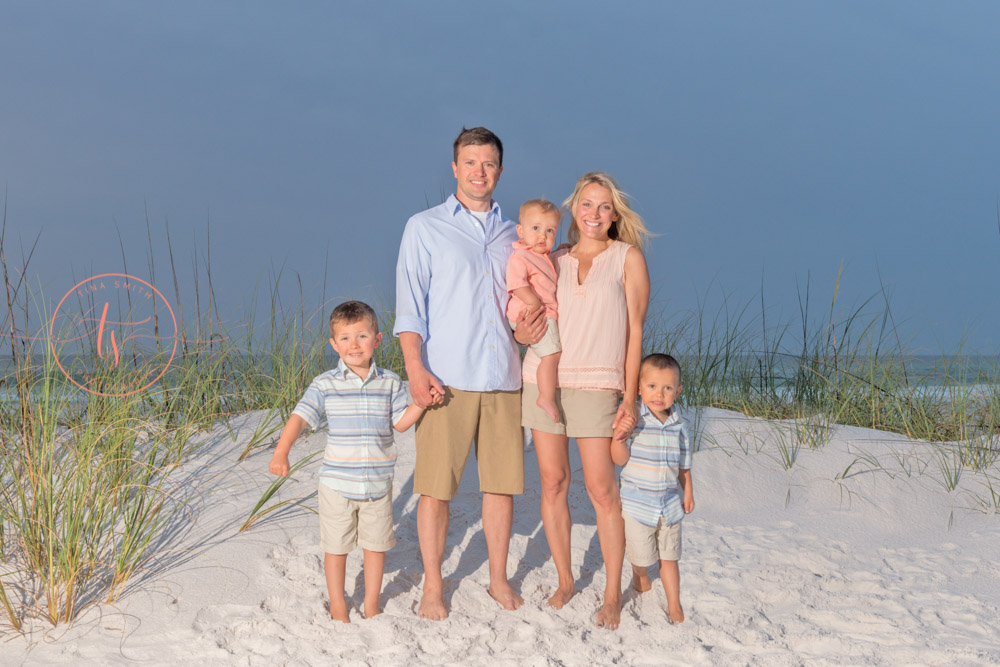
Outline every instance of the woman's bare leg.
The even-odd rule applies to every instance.
[[[568,493],[571,475],[568,451],[568,437],[561,435],[544,433],[533,429],[532,434],[539,467],[541,487],[541,514],[548,544],[558,575],[558,589],[549,599],[548,604],[558,609],[565,605],[575,593],[575,583],[572,575],[570,542],[571,536],[571,519],[568,501]]]
[[[621,600],[621,579],[625,549],[624,524],[621,512],[621,503],[614,465],[610,455],[611,438],[577,438],[587,490],[595,510],[598,535],[607,575],[604,604],[598,613],[597,626],[615,630],[620,623]]]

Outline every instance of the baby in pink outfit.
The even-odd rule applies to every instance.
[[[561,349],[557,321],[558,316],[556,296],[557,276],[549,255],[554,246],[561,213],[556,205],[544,199],[532,199],[521,205],[516,230],[520,240],[513,244],[514,250],[507,267],[507,288],[511,296],[507,304],[506,316],[512,325],[524,311],[532,312],[544,306],[548,329],[541,340],[531,346],[540,359],[537,370],[537,382],[539,397],[536,402],[556,423],[561,422],[555,398]]]

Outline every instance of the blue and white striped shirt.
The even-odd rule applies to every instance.
[[[293,411],[315,429],[325,420],[328,427],[328,437],[320,472],[320,481],[346,498],[364,500],[382,497],[391,490],[396,453],[392,425],[401,418],[408,405],[408,395],[399,376],[372,363],[367,377],[363,379],[352,371],[340,360],[336,368],[321,374],[314,379]]]
[[[678,482],[678,470],[692,468],[693,450],[686,428],[675,406],[664,423],[660,421],[641,403],[636,427],[629,441],[631,456],[621,472],[620,483],[623,512],[642,524],[655,526],[662,515],[668,524],[674,524],[684,518],[682,491]]]
[[[505,316],[508,294],[505,280],[506,266],[517,237],[514,224],[504,217],[495,201],[483,224],[452,195],[443,204],[414,215],[407,223],[402,237],[396,271],[396,305],[394,333],[415,332],[423,338],[422,357],[425,368],[448,386],[468,391],[518,390],[521,386],[521,365],[519,351]]]

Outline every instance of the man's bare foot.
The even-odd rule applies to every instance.
[[[557,405],[554,399],[552,400],[547,400],[540,397],[536,400],[536,405],[540,408],[556,423],[560,423],[560,418]]]
[[[651,581],[647,572],[644,568],[641,572],[637,568],[633,568],[633,575],[632,584],[634,589],[638,592],[642,593],[651,590]]]
[[[547,602],[548,606],[552,607],[556,609],[560,609],[568,603],[571,598],[575,595],[576,591],[575,587],[572,585],[566,588],[561,587],[557,589]]]
[[[501,605],[503,609],[511,611],[517,609],[523,605],[523,598],[517,594],[509,584],[505,584],[505,586],[498,586],[495,591],[492,587],[488,587],[487,591],[490,596]]]
[[[668,606],[667,614],[670,621],[675,624],[683,623],[685,619],[684,613],[682,608],[679,604],[675,607]]]
[[[432,594],[425,591],[421,598],[418,610],[419,617],[431,620],[442,620],[447,618],[448,614],[441,594]]]
[[[606,602],[600,609],[597,614],[596,625],[601,628],[610,630],[614,630],[618,628],[620,621],[620,616],[621,610],[620,603],[612,602]]]
[[[365,618],[372,618],[382,613],[377,599],[373,602],[369,602],[368,600],[365,600],[364,607],[364,614]]]
[[[348,624],[350,621],[345,599],[341,598],[340,600],[334,601],[332,599],[329,607],[330,617],[334,620],[340,621]]]

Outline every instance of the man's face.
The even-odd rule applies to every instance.
[[[491,144],[483,145],[466,145],[459,148],[457,161],[452,163],[453,171],[458,184],[456,196],[462,204],[471,210],[480,211],[489,210],[493,192],[498,182],[502,169],[499,163],[499,154],[495,146]]]

